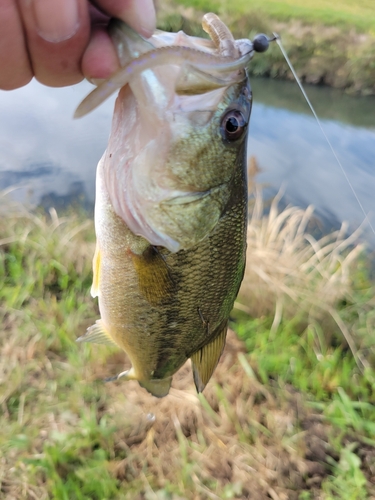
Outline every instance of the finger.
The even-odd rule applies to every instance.
[[[145,37],[147,38],[151,36],[156,27],[156,15],[153,0],[96,0],[92,2],[105,12],[124,21],[135,30]]]
[[[91,22],[91,25],[94,26],[100,25],[101,26],[107,26],[110,20],[110,16],[105,14],[105,13],[100,10],[90,3],[89,6],[89,10]]]
[[[91,38],[88,46],[83,56],[82,63],[82,71],[85,77],[91,81],[105,79],[109,77],[119,69],[119,63],[116,51],[110,37],[107,32],[106,28],[110,19],[109,16],[100,11],[93,6],[90,6],[90,15],[93,28]],[[123,7],[119,1],[112,5],[112,10],[109,0],[104,0],[101,2],[103,10],[106,7],[106,12],[116,17],[120,17],[121,10]],[[151,2],[152,12],[154,13],[153,3]],[[154,29],[151,19],[152,33]],[[126,3],[129,7],[129,0],[126,0]],[[98,4],[97,0],[95,3]]]
[[[82,71],[84,75],[88,80],[105,79],[111,76],[119,67],[119,63],[115,49],[109,35],[105,29],[100,27],[93,28],[91,39],[82,59]]]
[[[45,85],[59,87],[73,84],[79,82],[83,77],[80,66],[82,55],[88,43],[90,34],[90,23],[87,0],[19,0],[26,36],[28,49],[33,71],[36,79]]]
[[[1,0],[0,5],[0,77],[0,89],[7,90],[11,90],[25,85],[30,81],[33,76],[24,38],[22,22],[16,4],[14,0]]]

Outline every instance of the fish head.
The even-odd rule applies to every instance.
[[[162,246],[173,252],[190,248],[208,236],[224,213],[233,188],[236,171],[243,168],[247,133],[251,109],[252,95],[245,67],[252,49],[250,41],[235,41],[231,35],[223,40],[207,40],[189,36],[181,32],[176,34],[158,32],[146,41],[130,30],[125,24],[115,26],[113,37],[117,43],[120,61],[124,68],[122,81],[126,81],[120,91],[116,102],[109,144],[104,157],[103,170],[104,183],[115,213],[120,216],[135,235],[140,235],[153,245]],[[111,80],[102,88],[106,91],[115,80]]]

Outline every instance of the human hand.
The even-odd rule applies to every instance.
[[[87,0],[0,0],[0,89],[11,90],[26,85],[34,76],[39,82],[52,87],[68,86],[79,82],[85,77],[89,79],[108,78],[119,66],[115,49],[105,28],[111,16],[120,18],[145,37],[149,37],[154,30],[156,21],[153,0],[96,0],[91,3]]]

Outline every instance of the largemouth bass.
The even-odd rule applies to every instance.
[[[252,96],[245,68],[254,53],[250,40],[235,40],[226,26],[213,13],[203,17],[203,27],[210,34],[211,40],[190,37],[181,32],[176,34],[157,32],[148,40],[143,39],[122,23],[114,22],[111,28],[122,68],[106,82],[100,85],[81,104],[76,114],[81,116],[100,104],[108,95],[119,89],[108,147],[98,165],[96,183],[95,226],[97,241],[93,265],[92,297],[98,296],[101,318],[78,341],[115,344],[127,353],[133,368],[112,378],[134,379],[156,397],[168,395],[173,375],[190,357],[197,391],[201,392],[210,379],[224,348],[229,317],[243,277],[245,264],[247,213],[246,145]]]

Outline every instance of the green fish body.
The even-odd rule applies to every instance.
[[[167,82],[160,67],[141,75],[122,88],[116,103],[113,126],[108,148],[98,166],[96,185],[95,225],[97,242],[93,266],[94,272],[92,295],[98,296],[101,319],[78,340],[114,344],[126,351],[133,368],[117,376],[136,380],[155,396],[162,397],[168,393],[173,375],[190,357],[197,391],[202,391],[212,375],[224,347],[229,317],[243,277],[245,264],[247,216],[246,143],[251,106],[251,92],[244,68],[231,72],[225,85],[219,86],[197,70],[190,95],[185,88],[179,95],[176,90],[181,80],[181,70],[174,66]],[[153,112],[149,113],[150,99],[160,104],[160,89],[163,85],[167,87],[162,105]],[[155,89],[155,74],[158,81]]]

